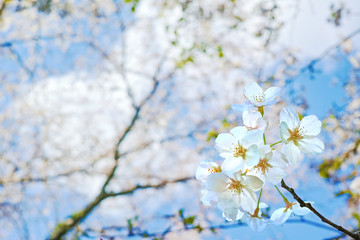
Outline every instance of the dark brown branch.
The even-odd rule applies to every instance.
[[[345,229],[341,226],[336,224],[329,220],[317,211],[311,204],[312,203],[306,203],[295,193],[294,189],[287,186],[283,179],[281,182],[281,186],[287,190],[294,198],[300,205],[302,207],[306,207],[310,210],[322,220],[322,222],[324,222],[328,224],[336,229],[353,238],[353,239],[360,240],[360,236],[358,233],[354,233]]]

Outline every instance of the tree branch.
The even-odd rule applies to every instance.
[[[360,236],[358,233],[354,233],[345,229],[341,226],[336,224],[329,220],[317,211],[311,204],[312,203],[306,203],[295,193],[294,189],[287,186],[283,179],[281,182],[281,186],[287,190],[294,198],[300,205],[302,207],[306,207],[316,215],[324,222],[328,224],[336,229],[353,238],[353,239],[360,240]]]
[[[105,199],[110,197],[114,197],[122,195],[127,195],[132,194],[138,190],[152,188],[159,189],[157,188],[162,188],[169,184],[175,183],[186,182],[195,178],[191,177],[186,177],[188,178],[183,178],[172,180],[167,180],[155,185],[138,185],[130,189],[124,191],[118,192],[112,192],[108,193],[103,191],[90,203],[82,210],[76,213],[72,214],[69,218],[62,222],[58,223],[55,229],[50,236],[50,240],[60,240],[68,232],[80,222],[86,218],[89,213]]]

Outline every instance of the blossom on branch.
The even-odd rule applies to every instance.
[[[322,124],[315,115],[306,116],[300,121],[298,116],[295,111],[289,108],[284,108],[280,114],[280,135],[283,143],[285,143],[281,151],[286,157],[290,165],[291,164],[296,164],[300,159],[300,151],[303,151],[305,153],[321,153],[324,149],[324,144],[319,138],[315,137],[320,133]]]
[[[310,209],[309,209],[306,207],[301,207],[299,203],[298,202],[294,202],[290,203],[291,202],[286,201],[286,206],[278,209],[273,212],[270,219],[271,222],[276,225],[281,225],[285,223],[286,221],[290,216],[293,213],[297,215],[302,216],[307,214],[310,213]]]
[[[256,82],[252,82],[244,87],[244,96],[247,100],[242,104],[236,104],[232,105],[232,110],[243,112],[243,111],[251,109],[255,107],[259,107],[266,106],[274,104],[280,100],[279,96],[281,92],[281,88],[275,87],[271,87],[264,91],[262,89]]]
[[[257,202],[257,197],[255,192],[259,190],[263,187],[264,183],[261,179],[255,176],[249,175],[244,175],[237,173],[226,175],[228,174],[222,173],[213,173],[208,176],[206,183],[206,189],[209,191],[218,193],[218,198],[217,207],[222,210],[226,218],[230,220],[236,220],[241,219],[245,212],[251,212],[255,210]]]
[[[247,166],[255,166],[259,161],[258,138],[258,132],[254,131],[248,132],[246,128],[240,127],[235,127],[228,133],[223,133],[219,134],[215,141],[216,145],[221,157],[226,158],[220,168],[224,171],[230,171],[235,172]]]

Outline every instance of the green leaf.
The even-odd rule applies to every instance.
[[[203,230],[203,229],[200,225],[199,223],[198,225],[194,226],[194,229],[197,229],[200,234]]]
[[[217,48],[218,53],[218,57],[221,58],[224,56],[222,49],[221,45],[220,47],[219,45]]]
[[[178,213],[179,213],[179,215],[183,220],[184,216],[184,209],[180,209]]]
[[[358,228],[360,228],[360,215],[359,214],[354,212],[353,214],[352,214],[354,218],[358,221]]]
[[[191,216],[189,217],[184,219],[184,223],[187,225],[188,224],[193,224],[194,220],[195,220],[196,216]]]
[[[215,138],[213,139],[216,139],[218,135],[218,132],[215,130],[210,130],[208,133],[206,141],[208,141],[208,143],[211,139]]]

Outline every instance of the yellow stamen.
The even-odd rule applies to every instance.
[[[256,171],[261,171],[263,175],[264,174],[270,169],[268,168],[270,168],[274,167],[270,164],[269,164],[267,159],[260,159],[258,164],[253,167],[258,170]]]
[[[294,141],[296,144],[299,140],[303,139],[303,128],[296,127],[292,132],[289,128],[288,131],[290,135],[290,137],[286,140],[290,141]]]
[[[228,188],[227,186],[228,191],[233,193],[236,194],[240,194],[240,191],[241,193],[243,187],[244,187],[239,181],[232,179],[231,178],[231,182],[228,183]]]
[[[236,157],[243,157],[241,158],[245,159],[246,152],[247,150],[241,145],[239,144],[235,147],[233,156]]]
[[[211,173],[221,172],[221,167],[219,166],[215,166],[210,168],[207,170]]]

